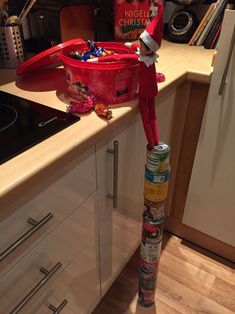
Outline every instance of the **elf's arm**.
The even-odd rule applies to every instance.
[[[140,46],[139,42],[127,42],[123,44],[125,45],[125,46],[135,51],[137,51]]]

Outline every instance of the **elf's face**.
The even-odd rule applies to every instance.
[[[146,46],[140,39],[140,54],[143,55],[147,55],[145,56],[150,55],[152,54],[152,50],[146,47]]]

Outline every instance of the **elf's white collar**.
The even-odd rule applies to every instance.
[[[154,63],[157,62],[157,57],[158,59],[159,55],[155,53],[149,56],[147,55],[140,55],[139,56],[138,60],[145,63],[146,66],[148,67]],[[139,50],[138,53],[139,54]]]

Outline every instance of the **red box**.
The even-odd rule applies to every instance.
[[[145,29],[147,24],[151,21],[152,17],[156,15],[157,3],[158,0],[115,0],[115,19],[114,17],[115,23],[114,38],[117,40],[129,41],[138,39],[140,35]]]

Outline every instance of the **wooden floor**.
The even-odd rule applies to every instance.
[[[177,314],[181,313],[188,314],[230,314],[235,313],[235,268],[233,264],[174,236],[168,233],[165,233],[163,244],[163,248],[158,276],[157,288],[155,298],[155,306],[148,308],[144,308],[138,305],[137,300],[138,274],[138,265],[139,249],[134,255],[92,314]]]

